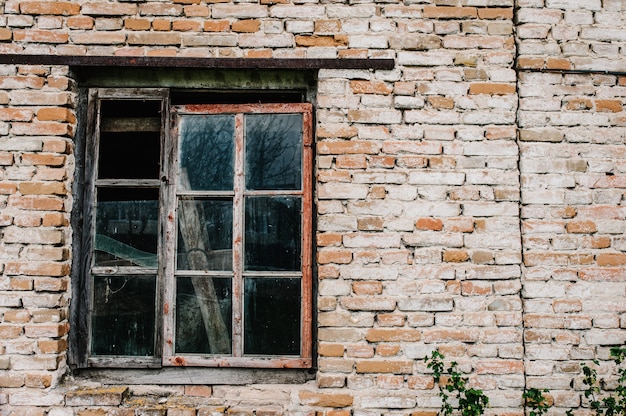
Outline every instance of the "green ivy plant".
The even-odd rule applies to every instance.
[[[626,416],[626,366],[622,366],[626,358],[626,347],[614,347],[610,349],[610,357],[618,367],[618,386],[611,392],[607,394],[606,387],[606,383],[604,379],[598,379],[596,368],[589,367],[587,364],[582,364],[583,378],[583,383],[586,387],[584,391],[584,396],[589,402],[590,408],[595,411],[597,416]],[[593,360],[594,364],[599,365],[598,360]],[[567,414],[569,415],[573,414],[571,410]]]
[[[480,389],[468,388],[468,379],[461,374],[458,370],[458,364],[453,361],[446,367],[444,363],[444,355],[435,350],[430,357],[424,357],[428,368],[432,370],[435,383],[439,386],[439,395],[442,400],[441,410],[437,414],[448,416],[452,414],[455,408],[451,402],[452,397],[456,398],[458,405],[458,410],[462,416],[475,416],[482,415],[489,403],[489,399]],[[445,377],[448,377],[443,387],[439,382]]]
[[[530,388],[530,389],[525,390],[522,396],[524,400],[524,405],[526,409],[530,409],[529,414],[531,416],[543,416],[547,412],[551,405],[547,398],[544,394],[550,391],[547,389]]]
[[[626,416],[626,366],[622,365],[626,360],[626,347],[614,347],[610,349],[610,356],[613,361],[617,365],[618,371],[617,387],[611,391],[607,391],[606,381],[598,378],[597,369],[585,363],[581,364],[583,375],[583,383],[585,387],[583,393],[588,402],[591,409],[595,411],[596,416]],[[523,394],[524,401],[526,409],[530,409],[529,416],[543,416],[551,406],[544,394],[548,392],[548,389],[541,390],[536,388],[527,389]],[[566,411],[566,416],[573,416],[574,412],[572,408]],[[600,364],[597,359],[592,361],[596,366]]]

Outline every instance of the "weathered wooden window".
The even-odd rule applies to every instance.
[[[85,257],[89,274],[88,365],[96,367],[224,366],[229,367],[311,367],[311,340],[312,284],[311,265],[312,239],[312,109],[310,103],[272,104],[208,104],[170,105],[168,89],[124,90],[94,89],[90,90],[86,170],[91,174],[86,181],[90,211],[85,228],[89,255]]]

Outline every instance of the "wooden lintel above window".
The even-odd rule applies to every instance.
[[[140,57],[118,56],[91,56],[55,55],[8,54],[0,55],[0,64],[37,65],[65,65],[79,67],[101,67],[105,66],[118,67],[160,67],[232,69],[359,69],[390,70],[394,68],[395,63],[393,59],[357,58],[333,59],[283,58],[278,59],[270,58],[207,58],[185,57]]]

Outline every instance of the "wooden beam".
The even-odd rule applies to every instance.
[[[55,55],[4,54],[0,56],[0,64],[27,65],[65,65],[79,67],[147,67],[154,68],[158,67],[167,68],[171,67],[229,69],[358,69],[391,70],[396,65],[393,59],[354,58],[332,59],[284,58],[279,59],[269,58],[204,58],[182,57],[157,57],[97,56]]]

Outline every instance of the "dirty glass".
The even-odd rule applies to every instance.
[[[158,189],[110,188],[98,188],[97,193],[96,222],[96,232],[94,238],[94,266],[137,266],[153,268],[157,267],[158,204]]]
[[[94,296],[92,320],[91,352],[95,355],[148,356],[154,355],[156,282],[156,276],[94,276]]]
[[[231,341],[232,289],[231,285],[232,279],[201,276],[194,277],[181,277],[177,279],[176,291],[176,340],[175,349],[177,353],[231,354]]]
[[[179,166],[178,185],[180,190],[207,190],[220,191],[233,189],[234,163],[234,115],[182,115],[180,119]]]
[[[300,313],[301,296],[300,279],[294,278],[246,278],[244,288],[244,354],[257,355],[300,355],[300,326],[301,322]]]
[[[246,159],[246,188],[250,190],[301,190],[302,160],[302,114],[264,114],[262,115],[247,115],[245,121]]]
[[[232,270],[232,242],[233,214],[232,199],[209,199],[205,200],[186,198],[179,200],[178,209],[178,233],[177,256],[177,270]]]
[[[155,179],[159,177],[160,161],[160,110],[161,102],[153,100],[103,100],[101,111],[102,116],[98,157],[98,179]]]
[[[288,196],[276,196],[272,197],[245,197],[245,270],[272,271],[300,271],[301,263],[301,198]]]

